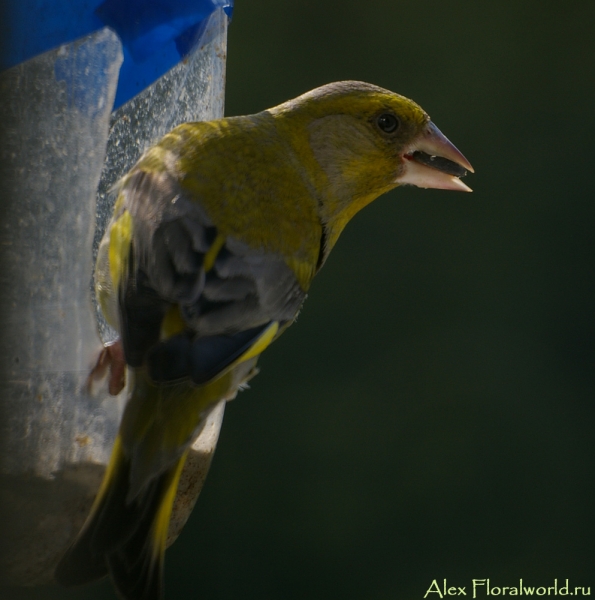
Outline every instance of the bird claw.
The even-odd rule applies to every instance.
[[[125,385],[126,377],[126,363],[122,344],[119,338],[117,340],[105,344],[98,357],[96,364],[92,369],[88,377],[86,387],[90,392],[95,382],[103,379],[109,370],[108,390],[110,395],[116,396],[121,392]]]

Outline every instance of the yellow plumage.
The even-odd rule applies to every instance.
[[[200,429],[208,412],[219,400],[233,398],[241,385],[254,375],[257,357],[294,321],[314,277],[352,216],[381,194],[403,183],[435,188],[469,190],[458,178],[471,166],[414,102],[381,88],[360,82],[342,82],[324,86],[260,114],[178,126],[145,154],[120,183],[112,220],[99,251],[96,272],[96,295],[107,320],[119,331],[127,369],[129,398],[105,477],[85,526],[57,569],[56,578],[66,585],[80,584],[110,573],[120,595],[127,600],[147,600],[160,598],[162,563],[172,504],[189,444]]]

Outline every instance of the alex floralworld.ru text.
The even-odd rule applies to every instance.
[[[490,584],[490,579],[472,579],[472,586],[455,586],[448,584],[447,579],[440,581],[434,579],[422,598],[444,598],[450,596],[468,596],[475,598],[486,596],[581,596],[591,596],[591,586],[571,586],[568,579],[559,584],[558,579],[554,579],[553,585],[547,586],[526,585],[521,577],[518,586],[494,586]]]

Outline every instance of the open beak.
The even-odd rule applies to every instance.
[[[469,192],[473,191],[459,179],[466,175],[467,171],[474,172],[470,163],[456,147],[446,138],[434,124],[430,121],[423,132],[412,143],[403,154],[404,172],[395,181],[400,184],[410,184],[419,187],[463,191]]]

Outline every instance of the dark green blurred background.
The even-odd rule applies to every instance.
[[[415,98],[474,165],[477,174],[466,178],[473,195],[409,188],[393,191],[364,210],[346,230],[313,288],[298,322],[261,358],[261,375],[228,407],[220,442],[206,486],[186,530],[166,556],[166,599],[229,600],[421,600],[434,578],[469,588],[472,578],[490,578],[492,585],[553,585],[554,578],[595,589],[594,507],[595,425],[595,109],[595,3],[587,0],[559,2],[530,0],[373,1],[238,0],[229,34],[227,115],[255,112],[335,79],[362,79]],[[107,582],[75,592],[55,589],[20,591],[15,599],[114,599]]]

